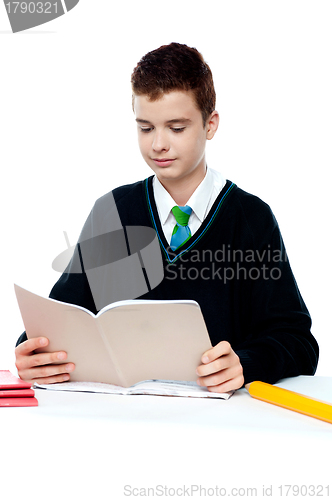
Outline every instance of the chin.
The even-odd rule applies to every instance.
[[[158,172],[155,172],[157,176],[161,181],[161,179],[168,180],[174,180],[174,181],[179,179],[183,176],[182,175],[176,172],[168,170],[168,172],[166,169]]]
[[[158,178],[175,178],[179,175],[175,168],[171,166],[170,167],[166,167],[156,168],[155,164],[153,167],[150,165],[149,165]]]

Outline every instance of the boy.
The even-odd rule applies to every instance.
[[[219,116],[215,108],[215,94],[211,70],[197,50],[180,44],[173,43],[146,54],[132,73],[133,104],[137,125],[140,150],[144,159],[155,174],[144,181],[120,187],[97,201],[83,230],[86,238],[96,238],[96,214],[104,222],[106,207],[115,202],[122,226],[146,226],[156,230],[161,250],[164,276],[159,285],[143,294],[140,298],[159,299],[194,299],[200,304],[213,347],[202,355],[202,363],[197,369],[198,383],[211,391],[220,392],[235,390],[254,380],[259,380],[274,383],[281,378],[315,373],[318,359],[318,345],[310,332],[311,320],[298,289],[290,267],[277,223],[269,207],[256,197],[244,192],[217,172],[205,166],[205,142],[212,139],[218,128]],[[72,363],[53,365],[55,361],[66,360],[66,352],[35,354],[34,350],[48,344],[47,338],[26,340],[25,333],[20,337],[16,351],[16,364],[20,377],[33,382],[50,383],[68,380],[74,367]],[[76,303],[96,312],[97,307],[85,272],[75,273],[73,262],[81,258],[77,251],[71,264],[52,290],[50,297],[66,302]],[[103,290],[106,280],[101,276],[98,286]]]

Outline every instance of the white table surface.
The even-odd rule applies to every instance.
[[[242,488],[255,488],[256,498],[262,498],[272,491],[272,499],[285,497],[287,489],[280,490],[280,485],[314,486],[326,499],[328,491],[332,497],[332,424],[277,407],[251,398],[245,389],[238,390],[228,401],[220,400],[151,396],[126,396],[99,394],[58,392],[39,389],[35,391],[40,406],[33,408],[0,408],[1,449],[0,464],[1,483],[12,484],[11,492],[0,498],[6,500],[23,498],[46,499],[60,498],[95,499],[116,499],[148,496],[148,488],[155,488],[155,497],[191,498],[203,497],[206,490],[206,498],[219,498],[224,494],[228,496],[244,496]],[[278,385],[332,403],[332,377],[302,377],[282,380]],[[289,490],[287,498],[293,498]]]

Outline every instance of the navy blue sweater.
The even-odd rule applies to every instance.
[[[212,344],[227,340],[239,357],[243,367],[245,383],[257,380],[273,383],[284,377],[315,374],[319,352],[317,343],[310,332],[311,319],[293,276],[277,222],[269,206],[257,197],[247,193],[228,181],[198,231],[177,251],[171,251],[162,231],[153,194],[152,177],[143,181],[117,188],[97,201],[90,215],[90,219],[98,214],[99,221],[109,216],[105,207],[109,198],[113,195],[122,226],[147,226],[156,229],[161,249],[164,269],[164,277],[160,284],[140,297],[148,299],[193,299],[199,303],[205,320]],[[82,306],[93,312],[97,312],[86,275],[64,272],[52,290],[49,297]],[[18,344],[27,338],[24,333],[19,339]]]

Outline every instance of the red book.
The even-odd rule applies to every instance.
[[[36,398],[34,397],[19,398],[17,397],[11,397],[9,398],[0,398],[0,407],[21,407],[34,406],[38,406],[38,402]]]
[[[3,390],[0,390],[0,398],[4,398],[19,397],[23,398],[24,397],[33,397],[35,393],[33,389],[7,389]]]
[[[7,389],[24,389],[31,388],[31,384],[15,376],[8,370],[0,370],[0,390]]]
[[[0,370],[0,407],[15,407],[34,406],[38,406],[38,401],[34,396],[34,392],[31,388],[31,384],[15,376],[8,370]]]

